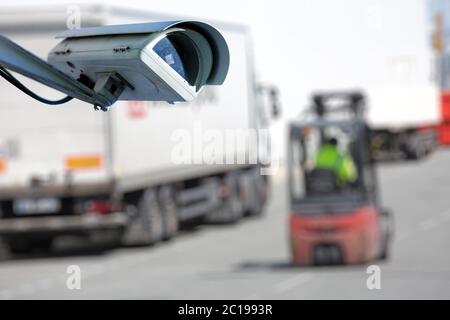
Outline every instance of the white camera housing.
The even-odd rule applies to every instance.
[[[204,23],[188,21],[167,22],[106,26],[66,31],[57,37],[64,38],[48,55],[48,63],[65,74],[93,90],[96,96],[95,106],[105,109],[118,100],[166,101],[171,103],[181,101],[189,101],[195,98],[205,85],[222,85],[228,72],[230,59],[228,47],[222,35],[214,28]]]

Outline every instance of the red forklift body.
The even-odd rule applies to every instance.
[[[312,265],[316,263],[315,254],[319,248],[332,246],[338,250],[340,262],[344,264],[359,264],[376,259],[380,254],[380,245],[379,214],[374,207],[363,207],[352,212],[335,216],[322,215],[320,216],[306,216],[293,212],[290,216],[290,231],[293,261],[297,265]]]

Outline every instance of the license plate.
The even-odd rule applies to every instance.
[[[35,199],[18,199],[14,201],[14,213],[17,215],[32,215],[49,214],[53,214],[59,212],[61,208],[61,203],[59,199],[53,198],[37,198]]]

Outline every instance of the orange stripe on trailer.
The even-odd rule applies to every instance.
[[[6,160],[2,159],[0,159],[0,174],[4,173],[4,171],[5,173],[7,169],[7,165]]]
[[[102,157],[99,155],[73,155],[75,156],[70,156],[66,157],[65,162],[65,168],[68,170],[80,170],[97,169],[101,167],[102,165]]]

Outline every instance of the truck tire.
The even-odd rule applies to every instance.
[[[178,213],[176,200],[175,193],[174,189],[168,186],[165,186],[160,189],[159,195],[159,199],[162,216],[163,230],[163,240],[167,241],[175,237],[178,232],[179,226]]]
[[[7,249],[8,248],[10,253],[15,255],[20,254],[27,254],[32,252],[32,248],[28,240],[26,239],[16,239],[6,242]]]
[[[32,243],[32,248],[36,250],[45,251],[51,251],[54,239],[51,237],[49,238],[35,239]]]
[[[262,215],[264,207],[268,197],[268,185],[266,179],[258,173],[253,174],[252,181],[253,181],[252,186],[253,199],[252,204],[248,213],[252,216],[258,216]]]
[[[53,237],[48,238],[30,239],[24,238],[16,239],[12,239],[6,243],[7,246],[12,254],[27,254],[32,252],[36,250],[41,251],[50,251],[52,247],[53,241]]]
[[[417,146],[411,143],[410,143],[403,145],[401,149],[406,159],[407,160],[411,161],[418,160],[421,158],[421,155],[419,151]]]
[[[154,189],[147,189],[140,196],[136,205],[136,213],[131,219],[130,225],[126,228],[123,238],[123,244],[128,245],[152,245],[162,240],[163,236],[163,221],[161,211],[159,206],[157,194]]]
[[[212,223],[217,223],[232,224],[236,223],[243,217],[244,213],[244,208],[241,197],[241,190],[239,184],[239,174],[231,173],[226,175],[223,181],[223,185],[227,192],[227,194],[223,196],[222,201],[222,205],[214,212],[210,214],[207,218],[207,222]]]
[[[420,159],[419,152],[418,154],[417,150],[407,150],[405,153],[407,161],[408,160],[412,160],[410,161],[418,160]]]

